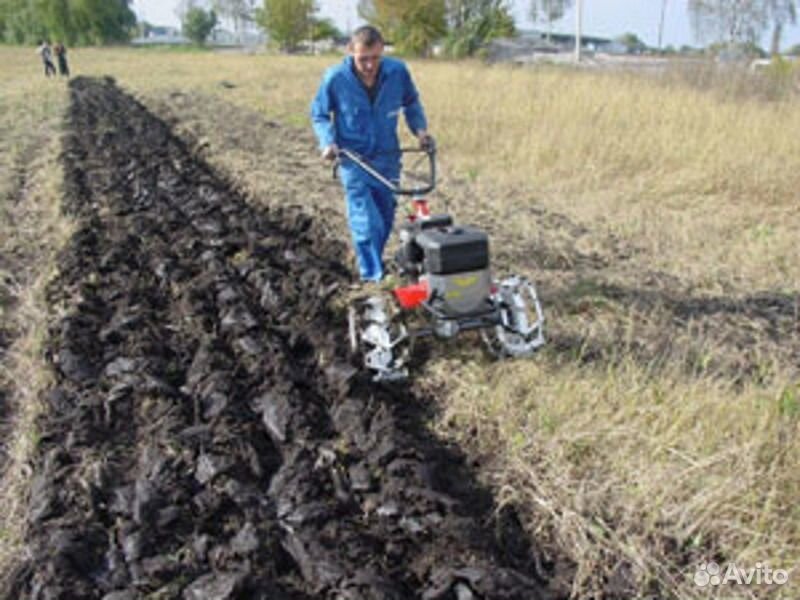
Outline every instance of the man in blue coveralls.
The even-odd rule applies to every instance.
[[[389,180],[398,181],[401,167],[397,129],[398,116],[403,111],[408,127],[424,147],[434,142],[427,132],[427,123],[417,90],[404,63],[394,58],[383,57],[384,42],[380,32],[372,26],[361,26],[353,33],[348,47],[349,55],[342,63],[329,69],[325,74],[311,107],[312,124],[324,158],[331,160],[336,158],[339,148],[345,148],[362,156]],[[385,276],[382,253],[393,226],[396,201],[390,190],[354,164],[344,161],[339,171],[347,199],[347,216],[362,281],[379,281]]]

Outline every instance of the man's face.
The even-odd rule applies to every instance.
[[[383,50],[383,44],[377,43],[371,46],[367,46],[362,43],[357,42],[351,45],[351,52],[355,66],[356,71],[361,79],[368,85],[374,83],[378,70]]]

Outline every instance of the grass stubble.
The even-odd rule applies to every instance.
[[[0,199],[0,255],[0,320],[8,346],[2,349],[2,363],[0,367],[0,386],[4,390],[2,460],[0,472],[0,576],[0,589],[5,588],[6,578],[25,552],[23,541],[29,484],[33,475],[30,464],[38,439],[36,420],[42,409],[40,399],[52,382],[52,375],[44,356],[48,329],[58,318],[58,308],[48,304],[45,289],[57,269],[56,255],[72,233],[72,222],[61,213],[62,173],[59,159],[62,115],[67,103],[63,82],[51,81],[44,85],[30,77],[15,78],[3,83],[0,152]]]

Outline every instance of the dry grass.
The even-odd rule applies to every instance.
[[[55,269],[55,254],[71,233],[71,224],[60,212],[62,174],[58,160],[61,115],[66,105],[66,95],[60,82],[50,82],[43,88],[24,78],[3,89],[3,114],[0,119],[3,135],[0,150],[2,205],[0,209],[0,253],[4,258],[0,264],[0,297],[2,325],[13,341],[5,351],[0,369],[0,385],[5,391],[8,404],[3,411],[9,421],[3,424],[3,448],[5,453],[0,481],[0,572],[0,588],[8,571],[24,552],[23,543],[27,490],[32,475],[29,461],[35,450],[37,441],[36,420],[41,410],[40,398],[51,382],[51,373],[43,355],[48,326],[54,321],[53,307],[48,306],[44,290]]]
[[[679,372],[651,377],[635,364],[624,364],[601,371],[570,366],[518,363],[477,368],[445,360],[431,367],[428,376],[445,382],[459,382],[448,396],[438,428],[481,456],[492,457],[487,478],[501,493],[501,501],[521,506],[532,537],[566,549],[579,566],[572,590],[579,598],[600,596],[607,577],[616,569],[628,569],[644,591],[652,581],[679,597],[703,597],[690,579],[699,563],[716,557],[745,566],[768,562],[773,567],[791,568],[797,565],[800,516],[797,505],[798,482],[795,466],[800,458],[797,436],[800,431],[800,388],[777,385],[737,390],[721,381],[689,380]],[[796,593],[796,583],[784,591],[787,598]]]
[[[800,187],[800,174],[793,159],[800,151],[800,113],[795,102],[720,101],[716,95],[685,86],[666,89],[652,80],[627,74],[577,73],[556,69],[533,72],[511,68],[489,69],[481,66],[425,65],[418,75],[444,155],[469,177],[516,185],[533,192],[549,206],[595,229],[604,229],[647,249],[651,267],[693,279],[712,288],[722,285],[777,287],[799,279],[800,257],[794,240],[800,217],[794,209]],[[508,203],[501,193],[494,196],[489,188],[486,201]]]
[[[625,332],[635,317],[611,303],[584,315],[545,305],[555,333],[586,328],[588,336],[620,336],[616,361],[589,364],[551,349],[535,361],[496,365],[469,354],[467,363],[439,357],[427,366],[424,381],[438,391],[443,414],[432,426],[487,459],[483,474],[504,501],[517,505],[532,536],[559,546],[578,565],[572,591],[575,597],[595,597],[613,573],[623,571],[638,582],[641,597],[657,582],[662,596],[709,597],[690,580],[700,560],[734,561],[745,568],[766,562],[773,567],[796,568],[800,559],[800,472],[800,396],[796,366],[768,345],[759,357],[769,374],[756,382],[729,372],[700,371],[690,376],[680,361],[657,366],[632,355]],[[606,74],[547,68],[534,71],[478,65],[419,62],[412,65],[441,148],[442,194],[461,218],[483,223],[494,216],[497,245],[538,240],[564,254],[563,277],[570,276],[572,250],[610,261],[592,277],[640,288],[643,273],[654,273],[685,291],[741,298],[755,292],[797,294],[800,268],[796,231],[800,228],[799,198],[800,112],[797,100],[771,101],[728,95],[679,82],[672,85],[627,74]],[[216,97],[305,129],[307,107],[323,68],[335,60],[162,51],[76,50],[71,55],[75,73],[111,75],[143,97],[169,98],[170,90]],[[217,124],[203,134],[207,157],[236,176],[252,195],[272,193],[274,184],[258,167],[259,157],[231,148],[225,115],[216,113]],[[12,89],[21,96],[55,83],[39,80],[37,58],[27,50],[0,49]],[[709,353],[728,354],[727,342],[710,331],[672,323],[668,314],[653,324],[669,343],[707,346]],[[800,573],[781,589],[758,586],[724,590],[732,597],[798,597]],[[581,235],[554,226],[529,208],[535,205],[567,219]],[[522,269],[538,258],[512,255],[505,266]],[[633,249],[624,264],[618,265],[610,245]],[[748,331],[758,348],[764,331]],[[270,135],[255,126],[249,135]]]

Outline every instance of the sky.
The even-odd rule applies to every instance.
[[[657,47],[659,24],[663,0],[583,0],[583,34],[613,38],[628,32],[634,33],[648,45]],[[662,43],[664,47],[671,45],[677,47],[684,45],[700,46],[705,44],[693,37],[687,8],[688,0],[666,0],[666,5]],[[179,20],[176,11],[178,0],[134,0],[132,6],[139,19],[155,24],[178,26]],[[332,18],[340,29],[347,31],[361,23],[356,10],[357,0],[318,0],[321,15]],[[513,0],[513,4],[518,28],[534,28],[527,16],[529,9],[529,0]],[[572,33],[575,27],[575,14],[571,12],[553,26],[553,32]],[[786,28],[783,38],[784,48],[800,43],[800,25]],[[768,45],[766,35],[761,46]]]

